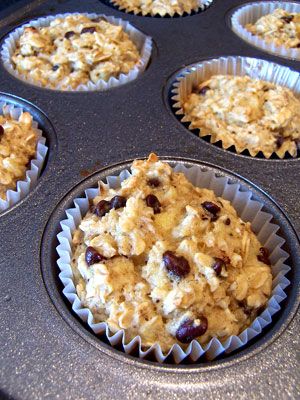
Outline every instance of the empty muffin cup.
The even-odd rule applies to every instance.
[[[25,82],[48,89],[70,91],[86,91],[105,90],[125,84],[137,78],[145,69],[150,59],[152,48],[152,39],[133,27],[130,23],[119,18],[91,13],[65,13],[41,18],[31,21],[12,31],[5,39],[2,45],[1,55],[3,64],[7,71],[17,78]],[[96,48],[85,55],[87,62],[83,66],[82,55],[78,54],[78,47],[83,40],[81,52],[85,52],[96,32],[95,26],[103,21],[123,30],[113,29],[105,23],[111,43],[105,45],[113,49],[103,54]],[[35,37],[38,28],[50,27],[55,30],[54,21],[56,21],[59,29],[64,27],[67,23],[65,19],[72,17],[76,19],[81,17],[91,19],[84,22],[79,22],[72,25],[76,32],[71,30],[65,33],[63,37],[57,39],[47,45],[47,37]],[[124,51],[123,58],[119,63],[118,53],[114,53],[114,41],[123,33],[127,34],[128,50],[125,46],[123,38],[120,42],[120,50]],[[23,47],[22,54],[16,55],[17,45],[24,32],[31,37],[29,50],[27,45],[28,39]],[[17,70],[16,65],[12,60],[13,55],[20,58],[21,71]],[[39,48],[44,49],[43,62],[41,66],[35,64],[39,62]],[[88,72],[86,70],[93,60],[95,68]],[[137,62],[133,59],[139,52],[139,58]],[[69,50],[70,53],[66,63],[66,54]],[[31,77],[32,71],[36,71],[35,75]],[[97,40],[101,39],[100,35]],[[51,53],[54,45],[53,53]],[[34,63],[32,67],[30,63]]]
[[[136,15],[148,16],[155,17],[173,17],[178,16],[189,15],[192,13],[197,13],[203,11],[209,7],[213,0],[180,0],[176,2],[173,2],[169,0],[157,0],[150,2],[139,1],[123,0],[110,0],[110,3],[121,11],[128,13],[132,13]]]
[[[295,13],[300,13],[300,4],[295,2],[285,2],[263,1],[246,4],[238,8],[231,16],[231,26],[233,31],[242,39],[254,46],[262,50],[276,55],[282,57],[296,60],[300,59],[299,41],[297,38],[297,26],[290,26],[294,23],[290,14]],[[249,26],[255,27],[253,33]]]
[[[74,207],[66,210],[66,219],[61,222],[61,230],[57,236],[59,244],[57,250],[59,257],[57,261],[60,271],[59,277],[64,286],[63,293],[72,305],[72,309],[93,331],[97,335],[104,335],[111,345],[120,347],[127,354],[135,355],[138,348],[138,358],[147,359],[151,354],[159,364],[172,359],[178,364],[185,360],[193,363],[203,359],[212,360],[222,353],[228,354],[246,345],[249,341],[262,332],[265,327],[272,323],[272,316],[281,309],[280,303],[287,297],[284,290],[291,283],[285,276],[291,268],[284,263],[289,256],[282,248],[285,240],[276,233],[279,228],[276,224],[272,223],[272,216],[263,210],[263,204],[252,198],[252,192],[238,183],[233,183],[229,177],[216,175],[214,171],[202,166],[197,165],[187,168],[181,163],[177,163],[173,172],[181,172],[195,187],[210,189],[217,196],[229,201],[241,219],[245,222],[250,222],[252,231],[256,234],[262,246],[269,251],[272,277],[271,293],[263,311],[254,320],[248,328],[244,330],[238,335],[229,337],[223,341],[215,337],[202,346],[197,340],[193,340],[187,345],[174,344],[168,351],[163,351],[159,343],[154,343],[151,347],[143,346],[141,337],[137,336],[130,340],[126,340],[126,332],[123,328],[115,332],[111,332],[106,322],[96,322],[90,309],[84,307],[77,294],[71,265],[72,259],[72,246],[73,234],[90,208],[92,200],[99,195],[99,188],[91,188],[86,190],[83,197],[74,199]],[[101,183],[107,188],[118,189],[125,180],[131,176],[130,170],[123,170],[118,176],[107,176],[106,183]]]
[[[300,116],[300,102],[299,98],[300,88],[299,73],[288,68],[268,61],[253,58],[236,56],[230,56],[205,61],[186,67],[178,73],[171,90],[172,108],[182,123],[186,124],[189,130],[198,132],[200,137],[208,137],[211,143],[219,142],[224,149],[233,148],[235,152],[239,154],[247,150],[253,158],[261,153],[266,158],[273,156],[281,158],[290,157],[296,157],[299,152],[300,132],[299,128]]]

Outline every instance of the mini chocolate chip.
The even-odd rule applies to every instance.
[[[53,65],[52,67],[52,71],[57,71],[59,69],[59,65]]]
[[[269,254],[270,254],[268,249],[264,247],[262,247],[259,249],[260,253],[261,254],[257,255],[257,259],[262,262],[268,265],[271,265],[271,263],[269,259]]]
[[[160,186],[160,182],[159,179],[155,178],[151,178],[147,180],[147,183],[149,186],[155,188],[153,187],[158,187]]]
[[[161,205],[158,199],[155,195],[151,194],[150,194],[145,198],[147,206],[153,208],[154,214],[157,214],[161,212],[160,209]]]
[[[101,200],[94,208],[94,209],[93,213],[97,215],[98,217],[102,217],[108,212],[111,210],[111,204],[110,202],[105,200]]]
[[[177,277],[181,278],[187,275],[190,271],[190,267],[188,261],[182,256],[177,256],[171,251],[165,251],[163,255],[163,261],[166,268],[171,275]]]
[[[284,16],[280,18],[284,21],[284,22],[289,23],[294,19],[294,16],[292,15],[288,15],[290,16]]]
[[[100,262],[106,259],[106,258],[96,251],[92,246],[88,246],[86,250],[85,257],[86,263],[90,266],[93,264]]]
[[[4,134],[4,129],[2,125],[0,125],[0,139]]]
[[[228,218],[224,221],[225,225],[230,225],[231,221],[230,218]]]
[[[97,30],[96,29],[95,27],[86,27],[81,30],[81,34],[88,33],[93,33]]]
[[[90,20],[93,22],[99,22],[103,21],[108,22],[108,21],[105,17],[101,16],[99,16]]]
[[[66,39],[69,39],[76,34],[75,33],[74,31],[69,31],[67,32],[66,32],[64,36]]]
[[[212,267],[216,274],[216,276],[219,276],[221,274],[223,266],[224,268],[225,266],[225,264],[223,260],[219,258],[215,258],[215,262],[213,266],[214,267]]]
[[[276,138],[276,142],[275,143],[277,148],[280,148],[282,145],[284,141],[284,137],[283,136],[279,136]]]
[[[217,213],[218,214],[220,212],[221,208],[217,205],[215,203],[208,201],[206,201],[201,204],[203,208],[211,214],[213,215],[213,218],[210,219],[213,221],[215,221],[218,217]]]
[[[113,197],[110,202],[111,206],[111,208],[118,209],[126,206],[126,201],[127,201],[125,197],[116,195],[116,196]]]
[[[186,320],[184,323],[180,325],[176,332],[176,336],[177,340],[183,343],[189,343],[194,339],[198,337],[203,335],[207,331],[208,325],[208,321],[206,317],[202,316],[199,318],[201,321],[199,325],[195,325],[194,321],[190,319]]]

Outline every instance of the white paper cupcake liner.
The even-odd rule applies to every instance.
[[[127,342],[125,331],[121,330],[114,334],[111,333],[106,322],[95,323],[91,311],[87,308],[83,308],[74,286],[72,270],[70,264],[72,256],[72,235],[89,209],[89,200],[93,199],[98,193],[98,189],[93,188],[85,190],[85,197],[74,199],[74,207],[66,210],[67,219],[61,221],[61,231],[57,236],[59,244],[56,249],[59,255],[57,263],[61,271],[59,277],[64,286],[63,293],[71,303],[73,311],[92,329],[95,334],[104,334],[112,346],[121,346],[125,353],[131,354],[138,349],[139,358],[145,359],[151,354],[157,362],[162,363],[171,355],[177,365],[186,358],[193,363],[203,356],[208,360],[212,360],[222,353],[229,353],[242,347],[250,340],[262,332],[264,328],[272,322],[272,316],[281,309],[280,304],[286,297],[284,290],[291,283],[285,276],[291,268],[283,263],[290,256],[281,247],[285,243],[284,239],[276,234],[280,227],[270,222],[273,216],[263,211],[263,204],[252,199],[252,193],[237,183],[231,183],[229,178],[216,176],[214,172],[198,166],[187,168],[178,163],[173,171],[184,173],[188,180],[196,186],[213,190],[217,196],[221,196],[231,202],[241,218],[245,221],[250,221],[253,230],[257,235],[263,247],[269,248],[273,279],[272,286],[272,292],[265,309],[254,321],[250,327],[237,336],[232,336],[223,342],[214,337],[206,346],[202,346],[194,339],[185,350],[176,343],[167,354],[163,353],[159,344],[155,344],[146,350],[142,350],[142,342],[139,336]],[[130,171],[124,170],[117,176],[107,176],[107,182],[110,188],[119,188],[121,182],[130,176]]]
[[[140,11],[131,11],[130,9],[123,6],[119,5],[117,1],[113,0],[109,0],[112,5],[121,11],[128,13],[132,13],[136,15],[148,16],[153,17],[168,17],[181,16],[185,14],[189,15],[191,15],[185,12],[179,13],[175,12],[175,13],[171,15],[168,13],[164,15],[162,15],[158,13],[153,14],[149,13],[143,13]],[[197,5],[192,11],[197,13],[205,10],[210,6],[213,1],[214,0],[198,0]]]
[[[205,61],[185,67],[178,75],[171,90],[172,107],[175,114],[178,115],[182,123],[188,123],[188,129],[192,131],[199,131],[199,137],[209,137],[212,144],[222,140],[217,136],[214,138],[212,134],[206,133],[202,133],[201,129],[192,127],[191,121],[185,114],[182,105],[191,93],[194,87],[207,80],[213,75],[222,74],[220,75],[249,76],[250,78],[268,81],[289,88],[297,98],[300,98],[300,74],[288,68],[275,63],[260,59],[237,56],[229,56]],[[271,155],[266,154],[261,150],[256,152],[246,147],[238,147],[231,144],[227,147],[221,142],[224,149],[234,146],[235,152],[239,154],[247,149],[253,158],[261,151],[266,159],[275,154],[280,158],[288,156],[296,157],[297,155],[293,155],[288,152],[282,153],[279,149]]]
[[[134,27],[128,22],[118,18],[101,14],[91,13],[64,13],[40,18],[29,22],[14,30],[7,36],[2,45],[1,56],[3,64],[7,71],[17,78],[27,83],[30,83],[36,86],[52,90],[73,91],[94,91],[99,90],[104,91],[127,83],[136,79],[146,68],[150,59],[152,48],[152,39],[141,32]],[[25,27],[31,26],[36,28],[48,26],[55,18],[64,18],[71,15],[83,15],[90,18],[104,17],[109,23],[116,25],[120,25],[129,36],[129,37],[136,46],[140,54],[140,60],[135,67],[130,70],[128,74],[120,74],[118,78],[112,77],[107,81],[101,79],[96,84],[90,81],[88,84],[81,84],[75,89],[69,87],[65,89],[62,89],[60,83],[54,88],[40,85],[35,81],[29,77],[27,77],[15,70],[11,62],[11,58],[16,48],[16,43],[22,34]]]
[[[6,193],[6,200],[0,199],[0,212],[1,212],[11,207],[25,197],[36,184],[44,163],[47,154],[48,148],[45,144],[46,140],[42,135],[42,131],[38,127],[38,123],[35,121],[32,122],[32,127],[37,134],[38,138],[35,158],[31,160],[30,165],[30,169],[27,170],[25,179],[17,182],[16,186],[16,190],[8,190]],[[23,113],[23,109],[10,104],[5,103],[0,101],[0,111],[1,115],[10,115],[14,120],[18,120]]]
[[[233,14],[231,18],[231,26],[233,31],[241,38],[250,44],[270,53],[286,58],[298,60],[300,59],[300,49],[290,49],[283,46],[276,46],[275,44],[269,43],[257,36],[250,33],[245,27],[248,23],[254,24],[260,17],[272,13],[275,9],[280,8],[292,13],[300,13],[300,3],[292,2],[263,1],[258,3],[251,3],[237,9]]]

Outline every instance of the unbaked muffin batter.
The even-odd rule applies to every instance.
[[[287,48],[300,48],[300,13],[290,13],[284,10],[279,8],[274,10],[271,14],[264,15],[255,22],[255,24],[248,24],[244,27],[254,35],[258,36],[262,39],[271,44],[278,46],[283,46]]]
[[[38,138],[37,132],[32,128],[32,116],[27,112],[23,112],[17,122],[8,115],[0,115],[0,198],[6,201],[6,192],[10,189],[15,190],[16,188],[17,181],[24,179],[31,159],[35,156]]]
[[[99,195],[94,200],[73,236],[72,245],[72,268],[77,292],[83,306],[92,310],[95,322],[106,321],[111,331],[125,330],[127,341],[140,334],[144,348],[158,342],[164,351],[168,351],[174,343],[186,344],[197,338],[201,344],[207,343],[213,336],[223,340],[232,335],[237,335],[249,325],[265,305],[271,292],[272,277],[267,249],[263,248],[252,231],[250,224],[242,221],[228,201],[214,195],[213,191],[195,187],[180,173],[174,173],[169,165],[160,161],[152,153],[147,161],[135,160],[132,166],[132,176],[123,182],[120,189],[113,190],[103,183],[99,184]]]
[[[148,14],[155,15],[165,16],[167,14],[172,16],[176,13],[181,15],[185,12],[190,13],[193,11],[197,11],[199,8],[200,0],[111,0],[113,4],[117,5],[122,9],[124,9],[128,12],[141,13],[144,15]]]
[[[90,82],[96,83],[101,79],[106,81],[113,77],[118,77],[121,73],[126,74],[139,62],[140,56],[138,49],[121,26],[111,24],[102,17],[91,19],[83,15],[71,15],[64,18],[57,18],[51,22],[49,26],[37,28],[27,26],[17,43],[16,49],[12,58],[13,65],[17,71],[42,86],[53,88],[67,89],[69,87],[76,89],[78,85]]]
[[[289,89],[272,83],[251,78],[247,76],[214,75],[208,80],[195,87],[182,106],[187,120],[191,122],[191,129],[200,128],[200,136],[211,134],[213,142],[221,139],[224,149],[234,145],[239,153],[247,148],[252,156],[262,151],[267,158],[275,152],[282,158],[287,150],[291,155],[296,156],[297,148],[300,138],[300,102]]]

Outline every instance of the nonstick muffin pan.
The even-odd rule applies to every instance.
[[[103,2],[95,0],[77,1],[39,1],[23,1],[1,13],[0,32],[2,41],[6,34],[19,25],[41,16],[66,12],[93,12],[116,16],[127,20],[143,32],[153,38],[154,44],[150,63],[144,73],[134,81],[121,87],[104,92],[66,93],[46,90],[21,82],[8,73],[0,61],[0,98],[31,111],[47,139],[49,150],[45,165],[36,187],[19,203],[0,215],[1,247],[1,271],[0,288],[1,310],[1,360],[0,397],[4,399],[77,398],[101,399],[120,398],[152,399],[187,398],[261,398],[295,398],[299,397],[299,301],[300,257],[299,232],[300,158],[286,160],[255,158],[223,150],[190,133],[175,116],[170,106],[170,91],[176,71],[199,61],[229,55],[247,56],[272,61],[299,71],[300,63],[264,53],[239,39],[230,29],[230,16],[233,9],[246,2],[231,0],[215,0],[205,12],[179,18],[156,18],[136,16],[121,12]],[[209,362],[203,361],[176,366],[172,362],[161,364],[126,355],[95,336],[75,315],[61,292],[62,288],[58,278],[56,240],[60,220],[65,217],[64,210],[70,206],[74,197],[82,195],[85,188],[94,186],[98,180],[117,173],[130,165],[132,159],[147,156],[152,150],[169,163],[180,162],[188,166],[196,164],[215,170],[246,186],[264,205],[266,211],[274,214],[274,222],[280,226],[279,234],[286,240],[285,250],[291,255],[286,263],[292,267],[288,277],[292,284],[286,289],[287,297],[270,325],[243,349]]]

